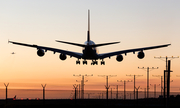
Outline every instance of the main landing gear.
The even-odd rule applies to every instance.
[[[85,63],[87,66],[87,61],[85,59],[83,62],[83,66]],[[76,64],[77,64],[81,65],[80,64],[79,58],[76,62]]]
[[[76,62],[76,64],[80,64],[79,58]]]
[[[105,63],[102,59],[101,64],[101,65],[105,65]]]
[[[98,65],[98,62],[95,60],[96,61],[92,60],[91,65]],[[84,59],[83,64],[84,66],[86,64],[87,66],[87,61],[85,60]],[[100,64],[103,65],[105,65],[105,61],[102,60]],[[79,58],[76,62],[76,64],[77,64],[81,65],[80,64]]]
[[[87,66],[87,61],[85,59],[83,62],[83,66],[85,63]]]
[[[91,65],[96,65],[94,64],[98,65],[98,62],[97,61],[93,61],[93,59]]]

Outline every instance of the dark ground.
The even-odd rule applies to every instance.
[[[117,99],[119,100],[113,99],[109,99],[108,101],[105,99],[79,99],[75,100],[65,99],[54,99],[50,100],[50,99],[48,100],[44,100],[46,101],[40,100],[4,100],[0,100],[0,108],[49,108],[66,107],[75,107],[79,106],[86,107],[104,107],[102,106],[109,107],[119,107],[123,108],[132,107],[145,108],[149,108],[154,106],[158,106],[160,108],[165,108],[164,105],[164,100],[162,99],[147,99],[131,100],[127,100]],[[169,102],[169,106],[173,107],[174,106],[179,106],[180,108],[180,99],[176,98],[171,98]]]

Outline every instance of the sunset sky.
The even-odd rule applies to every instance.
[[[0,89],[4,89],[4,83],[9,83],[9,89],[42,89],[41,84],[47,84],[46,89],[60,89],[64,90],[73,88],[72,84],[79,84],[76,80],[80,81],[82,77],[74,77],[73,74],[78,75],[93,74],[93,77],[85,77],[85,80],[89,80],[85,84],[85,89],[105,89],[105,77],[98,77],[98,75],[118,75],[114,77],[109,78],[109,85],[123,84],[121,82],[117,82],[117,80],[133,80],[133,77],[126,76],[126,74],[136,75],[143,75],[142,77],[138,77],[136,85],[145,88],[146,86],[146,71],[138,68],[139,67],[159,67],[159,69],[150,71],[150,84],[160,84],[160,78],[152,77],[152,75],[163,75],[163,71],[165,68],[165,62],[158,59],[154,59],[154,56],[158,57],[171,56],[175,57],[180,56],[180,0],[65,0],[1,0],[0,3]],[[82,53],[82,48],[80,47],[55,42],[55,40],[69,41],[83,44],[87,38],[87,21],[88,9],[90,9],[90,30],[91,40],[97,43],[120,41],[120,44],[98,47],[99,53],[103,53],[127,49],[138,48],[171,43],[171,46],[163,48],[145,51],[145,59],[138,59],[137,54],[128,53],[127,56],[123,55],[124,59],[121,63],[116,61],[116,56],[105,59],[106,65],[92,65],[90,60],[87,65],[76,65],[76,58],[70,58],[69,55],[65,61],[61,61],[59,58],[59,53],[47,52],[44,57],[37,57],[37,49],[10,44],[8,44],[8,40],[51,47]],[[171,82],[172,91],[179,91],[180,85],[180,77],[176,77],[176,75],[180,75],[180,59],[172,59],[171,66],[172,71],[171,76],[172,84]],[[127,83],[127,89],[133,90],[133,83]],[[14,55],[10,54],[15,51]],[[123,86],[119,88],[123,90]],[[97,61],[100,64],[100,60]]]

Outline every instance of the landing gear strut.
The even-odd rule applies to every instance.
[[[76,64],[80,64],[79,58],[76,62]]]

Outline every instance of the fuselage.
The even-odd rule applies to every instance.
[[[94,60],[98,59],[98,49],[97,51],[96,47],[93,47],[91,46],[96,44],[92,41],[87,41],[83,44],[85,44],[85,46],[82,51],[83,53],[83,57],[81,58],[86,59]]]

